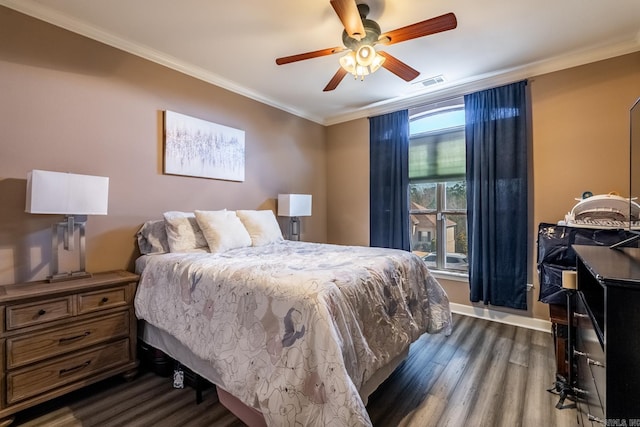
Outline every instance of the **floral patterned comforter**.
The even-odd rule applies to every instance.
[[[403,351],[423,333],[451,332],[451,316],[447,296],[420,258],[408,252],[390,249],[343,246],[286,241],[266,246],[236,249],[222,253],[193,253],[150,255],[141,258],[142,275],[135,300],[136,316],[176,337],[202,359],[210,361],[219,378],[216,383],[248,405],[262,411],[269,426],[351,426],[372,425],[358,390],[374,372]]]

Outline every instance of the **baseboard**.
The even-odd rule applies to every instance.
[[[551,322],[547,320],[532,318],[509,313],[502,312],[486,308],[477,307],[454,303],[450,303],[451,312],[459,314],[507,324],[513,325],[544,332],[551,333]]]

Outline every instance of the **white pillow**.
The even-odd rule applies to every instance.
[[[207,250],[207,242],[199,226],[193,213],[174,211],[164,212],[166,233],[170,252],[189,252]]]
[[[199,225],[209,246],[210,252],[223,252],[232,249],[251,246],[251,238],[240,220],[233,211],[204,211],[196,210],[195,215]]]
[[[272,210],[239,210],[235,212],[244,225],[250,235],[253,246],[261,246],[276,242],[284,241],[281,230]]]

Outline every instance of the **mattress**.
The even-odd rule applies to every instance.
[[[136,264],[141,277],[135,302],[137,316],[175,339],[209,367],[203,375],[246,405],[262,413],[267,425],[371,425],[365,406],[368,385],[384,367],[392,367],[406,352],[410,344],[425,332],[450,332],[451,318],[447,296],[420,258],[406,251],[285,241],[261,247],[240,248],[221,253],[176,253],[142,256]]]

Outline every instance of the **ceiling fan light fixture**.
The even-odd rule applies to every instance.
[[[382,66],[386,59],[385,57],[376,52],[375,56],[370,66],[369,66],[371,74],[372,73],[373,73],[379,69]]]
[[[356,59],[356,55],[352,50],[349,53],[341,57],[339,60],[341,67],[346,71],[351,74],[356,75],[356,66],[357,64]]]
[[[364,44],[357,49],[356,56],[356,60],[359,65],[367,67],[373,62],[377,54],[373,46]]]
[[[354,76],[357,80],[358,76],[362,81],[365,76],[377,71],[385,61],[386,58],[376,52],[374,47],[370,45],[363,45],[356,51],[351,51],[339,59],[340,64],[343,69]]]
[[[364,76],[370,74],[369,67],[360,65],[356,65],[356,69],[354,74],[353,72],[353,76],[357,79],[359,76],[361,80],[364,80]]]

